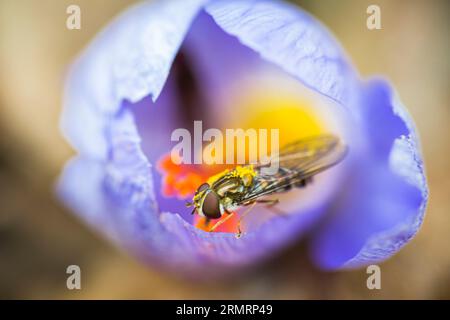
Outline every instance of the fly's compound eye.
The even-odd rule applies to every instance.
[[[208,192],[203,201],[202,206],[202,211],[204,215],[208,218],[213,219],[217,219],[221,217],[221,213],[220,200],[218,195],[214,192]]]

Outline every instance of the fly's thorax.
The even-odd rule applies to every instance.
[[[230,197],[223,197],[221,203],[222,201],[223,208],[224,206],[225,211],[229,212],[229,213],[234,211],[238,209],[238,205],[236,203],[235,199],[234,199]]]
[[[213,187],[216,192],[219,196],[224,197],[228,195],[243,192],[245,187],[240,179],[235,177],[230,176],[226,176],[221,180],[216,183]]]
[[[243,192],[252,185],[257,174],[252,166],[245,166],[243,167],[239,166],[234,169],[225,173],[221,176],[216,179],[212,185],[212,188],[222,197],[228,194],[234,194]]]
[[[238,166],[233,170],[233,174],[240,179],[245,187],[249,187],[253,182],[253,180],[256,176],[257,174],[253,167],[253,165],[249,165],[247,166]]]

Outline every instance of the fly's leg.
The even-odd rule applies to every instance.
[[[262,199],[260,200],[256,200],[257,203],[264,203],[268,204],[267,206],[268,208],[272,207],[277,204],[279,203],[279,199]]]
[[[246,204],[251,206],[240,216],[240,217],[237,224],[237,231],[238,229],[236,236],[238,238],[240,238],[242,234],[241,227],[241,222],[244,217],[251,211],[257,202],[258,201],[254,201],[254,202]]]
[[[221,225],[230,219],[234,214],[234,212],[230,213],[227,212],[228,215],[224,218],[215,223],[214,226],[209,229],[209,232],[212,232]]]
[[[238,219],[237,227],[238,231],[236,235],[237,238],[241,237],[242,233],[241,228],[241,223],[243,219],[253,208],[257,203],[263,203],[267,204],[267,208],[272,211],[280,215],[286,215],[286,213],[278,209],[272,207],[279,203],[279,199],[261,199],[250,203],[245,204],[246,206],[250,205],[250,207],[241,215],[239,221]]]

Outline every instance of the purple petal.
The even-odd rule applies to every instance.
[[[361,128],[367,129],[364,154],[360,154],[353,168],[354,176],[345,184],[345,189],[328,220],[327,219],[314,235],[312,249],[314,259],[322,268],[331,269],[346,267],[356,267],[382,261],[393,255],[415,235],[419,228],[423,219],[428,195],[423,165],[414,126],[405,109],[393,95],[388,84],[378,79],[368,83],[363,89],[364,97],[359,105],[362,121]]]
[[[264,60],[274,63],[303,82],[307,86],[345,105],[349,102],[355,74],[340,46],[324,27],[316,20],[308,14],[293,5],[281,1],[265,0],[260,1],[248,0],[220,0],[209,3],[205,9],[210,13],[220,27],[228,33],[235,36],[245,45],[259,53]]]

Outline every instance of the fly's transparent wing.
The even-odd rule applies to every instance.
[[[333,166],[341,161],[347,153],[347,147],[342,143],[338,137],[331,135],[319,135],[295,141],[281,148],[278,154],[273,155],[269,158],[269,162],[260,163],[253,166],[258,173],[253,186],[245,196],[241,200],[241,202],[248,202],[257,198],[286,189],[290,186],[305,180]],[[265,174],[263,168],[275,165],[279,168],[275,174]]]

